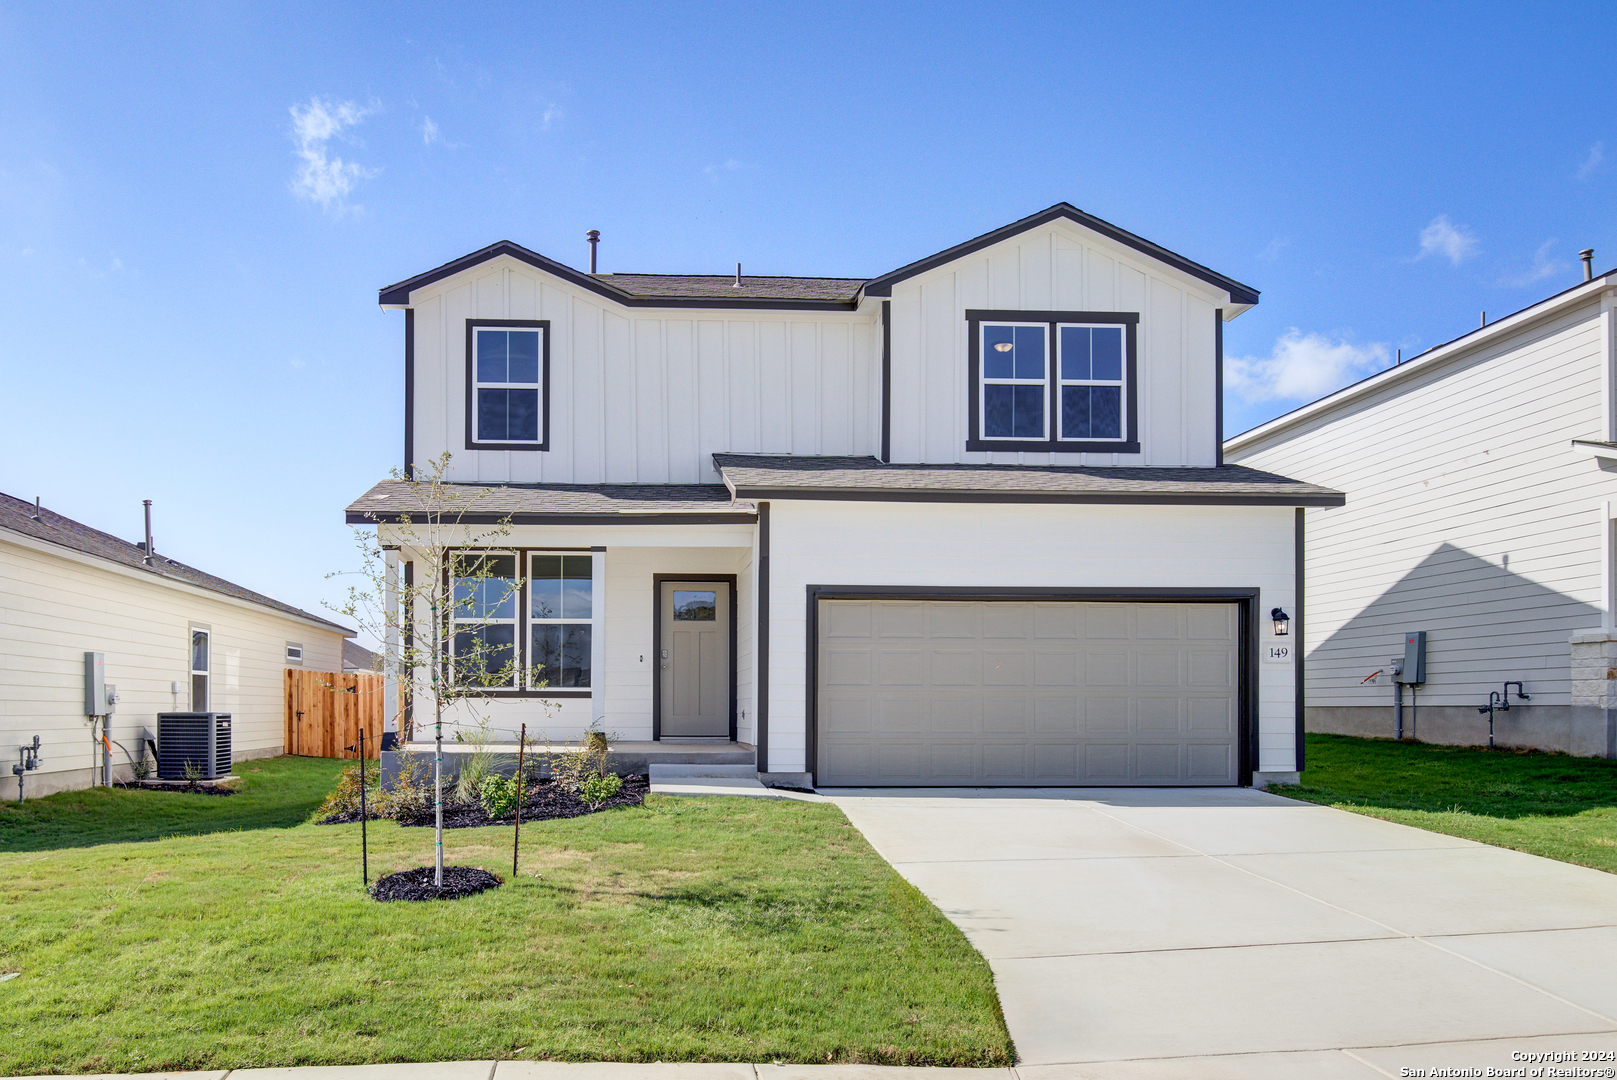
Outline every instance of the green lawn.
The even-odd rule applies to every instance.
[[[1302,786],[1270,788],[1272,792],[1431,830],[1617,873],[1617,762],[1537,752],[1495,751],[1310,733]]]
[[[243,794],[227,798],[120,791],[74,793],[0,808],[0,971],[22,975],[0,984],[0,1012],[12,1037],[0,1041],[0,1073],[123,1071],[490,1058],[651,1061],[703,1060],[1006,1065],[1014,1058],[986,964],[946,919],[875,854],[835,807],[823,803],[651,797],[646,806],[523,827],[523,873],[511,881],[509,827],[446,833],[449,861],[485,867],[509,879],[497,890],[455,902],[377,904],[359,882],[359,826],[314,826],[306,821],[340,764],[288,758],[242,764]],[[371,823],[373,875],[430,862],[432,832]]]

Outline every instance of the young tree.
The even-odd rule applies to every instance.
[[[431,700],[434,716],[435,885],[443,884],[443,735],[446,713],[472,711],[496,689],[514,685],[526,675],[518,661],[516,609],[522,582],[515,554],[499,550],[510,533],[509,515],[489,525],[478,523],[477,505],[489,490],[469,490],[445,479],[451,455],[447,452],[408,473],[392,470],[387,510],[370,513],[376,529],[356,529],[356,541],[363,555],[362,583],[349,588],[344,604],[333,608],[384,643],[381,663],[407,701]],[[403,581],[386,558],[390,549],[415,565],[412,579]],[[401,739],[411,737],[401,710]]]

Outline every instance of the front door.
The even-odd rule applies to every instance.
[[[727,581],[663,581],[660,585],[659,699],[660,733],[663,738],[729,738],[731,733],[731,586]]]

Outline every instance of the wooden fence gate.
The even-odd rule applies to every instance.
[[[365,731],[366,757],[378,759],[383,728],[385,679],[375,673],[333,673],[287,668],[285,672],[285,752],[292,755],[354,759],[355,753],[344,748],[357,745],[360,728]]]

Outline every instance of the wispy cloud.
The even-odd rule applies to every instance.
[[[1552,252],[1559,241],[1552,238],[1539,247],[1534,256],[1532,266],[1520,273],[1506,275],[1500,279],[1500,285],[1519,288],[1529,286],[1544,279],[1570,270],[1570,263],[1552,256]]]
[[[710,180],[717,181],[722,175],[741,168],[741,163],[734,158],[725,160],[722,164],[711,164],[705,167],[703,172]]]
[[[1225,385],[1244,400],[1251,402],[1271,400],[1313,400],[1386,366],[1391,352],[1385,344],[1377,343],[1361,346],[1340,340],[1334,341],[1318,333],[1303,334],[1298,328],[1291,328],[1277,340],[1268,357],[1227,357],[1225,363]]]
[[[1256,256],[1261,260],[1267,262],[1273,262],[1278,259],[1282,252],[1290,243],[1290,238],[1276,237]]]
[[[353,162],[347,162],[329,153],[328,143],[345,130],[356,125],[374,110],[351,102],[330,103],[313,96],[307,105],[292,105],[290,111],[293,121],[292,133],[299,162],[292,181],[292,189],[297,196],[319,204],[328,211],[342,212],[348,194],[360,180],[375,175],[375,171]]]
[[[1575,178],[1580,181],[1587,181],[1603,169],[1605,158],[1604,146],[1603,142],[1597,142],[1591,146],[1585,159],[1576,171]]]
[[[541,115],[540,124],[540,130],[549,130],[553,124],[561,119],[564,114],[560,106],[554,103],[549,103]]]
[[[1475,252],[1477,245],[1477,237],[1463,226],[1455,226],[1446,215],[1439,215],[1421,231],[1419,236],[1420,252],[1415,258],[1421,259],[1431,255],[1438,255],[1446,258],[1455,266]]]
[[[428,116],[424,116],[421,128],[423,145],[430,146],[434,143],[441,141],[439,126]]]

